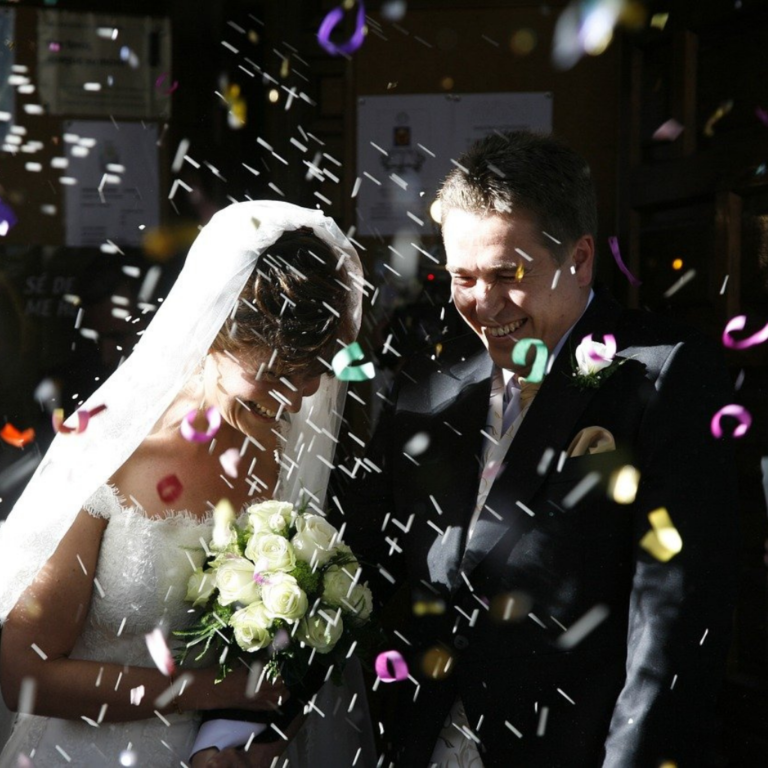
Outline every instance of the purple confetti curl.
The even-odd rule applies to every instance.
[[[333,56],[351,54],[361,46],[364,40],[365,10],[363,3],[359,1],[354,33],[350,39],[344,43],[337,45],[330,41],[330,34],[343,18],[344,12],[343,7],[336,7],[327,14],[320,25],[317,35],[318,41],[322,48]]]
[[[625,275],[633,286],[638,287],[643,283],[633,275],[622,260],[619,248],[618,238],[612,235],[608,240],[612,253],[617,264],[620,269]]]
[[[711,430],[714,437],[719,438],[723,437],[723,430],[721,424],[721,420],[723,416],[731,416],[739,421],[732,434],[733,437],[738,438],[746,434],[752,423],[752,418],[750,414],[743,406],[735,404],[731,404],[723,407],[712,417],[711,424]]]
[[[723,332],[722,341],[723,345],[729,348],[739,350],[763,343],[768,340],[768,324],[759,331],[745,339],[739,340],[734,339],[731,335],[733,331],[739,330],[743,330],[746,324],[747,317],[744,315],[738,315],[729,320]]]

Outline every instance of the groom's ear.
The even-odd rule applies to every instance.
[[[580,237],[573,246],[567,267],[573,267],[577,282],[580,287],[585,288],[592,285],[593,279],[595,256],[595,245],[593,236],[588,234]]]

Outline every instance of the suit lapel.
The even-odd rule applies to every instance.
[[[431,412],[450,429],[457,433],[464,461],[451,463],[452,470],[441,476],[440,488],[431,488],[432,496],[442,510],[431,509],[430,520],[444,535],[436,539],[427,553],[427,563],[430,583],[441,584],[450,589],[459,577],[459,566],[466,528],[473,510],[479,483],[479,466],[478,459],[484,441],[480,431],[485,423],[488,411],[493,363],[484,348],[475,354],[443,371],[443,375],[433,378],[429,407]]]
[[[528,503],[557,464],[557,455],[568,447],[566,443],[582,413],[598,392],[596,388],[580,388],[572,382],[574,351],[585,335],[590,334],[599,342],[599,335],[614,333],[622,309],[611,297],[596,289],[595,298],[573,330],[554,363],[512,442],[505,458],[506,470],[494,483],[461,563],[461,570],[467,577],[514,523],[523,532],[519,520],[535,525],[535,517],[529,517]],[[554,457],[545,470],[540,473],[539,466],[547,448],[554,450]]]

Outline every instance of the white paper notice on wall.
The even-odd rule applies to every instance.
[[[160,17],[111,15],[46,9],[37,12],[37,75],[41,103],[48,113],[72,116],[98,116],[120,118],[155,118],[168,117],[170,113],[171,53],[171,36],[169,19]]]
[[[434,234],[436,229],[428,213],[438,187],[446,174],[456,166],[453,162],[476,140],[495,131],[526,129],[549,132],[552,124],[552,94],[547,92],[526,93],[430,94],[363,96],[358,99],[357,116],[357,179],[356,188],[357,228],[361,235]]]
[[[110,241],[118,246],[140,246],[143,232],[159,225],[159,185],[158,130],[157,124],[134,122],[88,121],[69,121],[64,124],[62,139],[68,164],[66,173],[71,182],[63,186],[65,203],[66,241],[67,246],[109,246]]]

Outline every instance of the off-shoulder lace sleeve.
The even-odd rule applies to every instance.
[[[109,520],[113,513],[121,511],[121,505],[117,490],[108,484],[104,484],[98,488],[88,500],[83,504],[83,508],[92,516]]]

